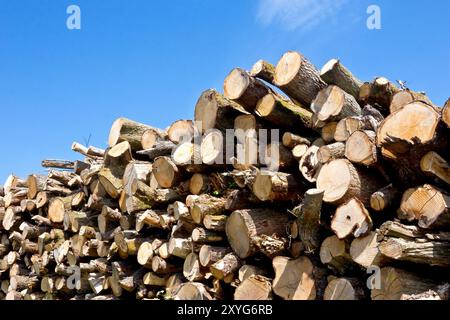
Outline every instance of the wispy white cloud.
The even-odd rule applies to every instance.
[[[259,0],[259,4],[257,18],[262,24],[267,25],[273,23],[278,23],[284,28],[291,31],[300,28],[308,29],[330,18],[340,10],[346,4],[348,0]]]

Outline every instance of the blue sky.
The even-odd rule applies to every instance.
[[[165,127],[175,120],[192,117],[196,100],[203,90],[212,87],[221,89],[224,78],[233,67],[250,68],[260,57],[275,63],[286,50],[298,50],[308,57],[318,68],[331,58],[340,58],[360,79],[367,80],[383,75],[393,80],[406,80],[412,89],[426,91],[436,104],[442,105],[450,95],[450,28],[449,22],[450,2],[446,0],[412,1],[402,0],[175,0],[170,1],[124,0],[0,0],[0,116],[1,126],[0,155],[0,184],[11,172],[23,177],[30,173],[43,172],[39,162],[46,158],[77,159],[77,155],[69,149],[73,140],[84,143],[90,136],[90,144],[105,147],[111,123],[118,117],[123,116],[156,126]],[[381,7],[382,30],[366,29],[367,7],[373,3]],[[81,10],[81,30],[68,30],[66,26],[68,5],[78,5]]]

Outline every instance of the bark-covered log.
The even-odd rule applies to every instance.
[[[326,63],[321,70],[321,77],[327,84],[339,86],[342,89],[357,99],[359,98],[360,89],[363,84],[363,82],[357,78],[337,59],[332,59]]]
[[[420,167],[423,172],[428,175],[436,178],[450,185],[450,166],[448,162],[437,153],[433,151],[430,151],[422,157],[420,163]]]
[[[319,91],[326,87],[326,83],[320,78],[320,74],[316,69],[304,56],[297,52],[289,51],[282,56],[276,67],[274,80],[274,84],[284,91],[288,96],[306,106],[309,106],[315,98]]]
[[[300,190],[301,192],[302,186],[298,182],[294,176],[290,174],[279,172],[260,171],[257,175],[252,187],[252,191],[257,198],[262,201],[288,201],[295,200],[298,196]]]
[[[271,84],[273,84],[274,79],[275,75],[275,66],[268,62],[264,60],[258,60],[253,66],[250,72],[250,75],[256,78],[258,78],[267,82]]]
[[[425,95],[421,93],[415,92],[411,90],[407,89],[399,91],[393,95],[392,100],[389,107],[389,111],[391,114],[397,111],[406,105],[414,101],[421,101],[425,102],[429,104],[433,104],[432,103],[429,98]]]
[[[367,234],[371,231],[372,227],[372,220],[367,209],[365,207],[363,203],[356,198],[352,198],[347,202],[341,205],[337,208],[332,220],[331,224],[331,228],[335,233],[339,239],[343,239],[347,237],[351,234],[357,238],[363,236]]]
[[[133,151],[138,151],[143,149],[141,141],[143,133],[147,130],[152,128],[150,126],[146,125],[124,118],[118,118],[113,124],[110,131],[108,142],[110,147],[112,147],[124,141],[128,141]]]
[[[241,282],[241,283],[236,289],[234,295],[234,300],[272,300],[272,285],[269,279],[265,277],[258,275],[253,275],[248,278]]]

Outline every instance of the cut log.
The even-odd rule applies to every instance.
[[[178,120],[171,125],[167,131],[168,137],[168,139],[174,143],[178,144],[184,142],[191,142],[194,136],[194,125],[192,121],[193,120]]]
[[[252,187],[252,191],[257,198],[262,201],[290,201],[294,200],[298,197],[301,187],[294,176],[290,174],[279,172],[260,171],[257,175]]]
[[[319,121],[338,121],[347,117],[356,116],[360,116],[362,112],[361,108],[355,98],[338,87],[336,86],[328,86],[319,92],[317,96],[311,104],[311,110],[316,114]]]
[[[168,262],[162,258],[158,256],[154,256],[152,259],[152,269],[154,273],[165,275],[174,273],[178,272],[182,270],[182,267],[172,264]]]
[[[444,267],[450,267],[450,235],[443,233],[430,234],[423,231],[415,226],[406,226],[396,222],[387,221],[380,228],[380,237],[382,240],[379,246],[380,252],[385,256],[394,260],[401,261],[406,261],[426,265]]]
[[[330,268],[336,272],[340,274],[344,274],[352,270],[355,266],[351,257],[349,253],[349,247],[348,243],[344,240],[340,240],[337,236],[330,236],[324,240],[321,246],[320,251],[320,259],[322,263]]]
[[[421,160],[420,163],[421,170],[426,174],[439,179],[443,181],[448,184],[450,184],[450,167],[449,163],[436,152],[431,151],[424,155]]]
[[[346,301],[361,300],[365,299],[365,291],[363,283],[357,279],[353,278],[337,278],[330,281],[325,291],[324,296],[324,300],[342,300]]]
[[[164,131],[160,129],[156,128],[147,128],[143,133],[141,139],[142,150],[147,150],[155,147],[156,144],[165,141],[167,137],[167,133]]]
[[[192,240],[197,243],[207,243],[220,242],[224,240],[224,235],[219,233],[207,230],[203,228],[198,227],[193,230],[192,235]]]
[[[410,221],[417,220],[420,227],[425,228],[431,228],[448,227],[450,224],[450,196],[444,192],[430,185],[423,185],[423,186],[406,190],[403,195],[398,213],[399,218]]]
[[[224,81],[224,97],[230,99],[238,103],[244,107],[248,112],[253,112],[259,100],[267,94],[273,91],[259,80],[251,76],[245,71],[239,68],[236,68],[231,71]]]
[[[446,124],[447,128],[450,128],[450,98],[446,103],[442,111],[442,121]]]
[[[227,221],[226,228],[226,232],[230,245],[234,251],[240,258],[244,259],[254,254],[258,249],[257,243],[258,237],[265,235],[275,235],[281,238],[286,235],[286,226],[289,220],[289,216],[286,214],[268,209],[250,209],[248,210],[240,210],[233,212]]]
[[[350,255],[354,262],[366,269],[373,266],[377,266],[382,267],[389,260],[382,255],[379,249],[379,243],[377,239],[378,235],[377,232],[371,232],[366,236],[354,239],[351,244],[350,249]]]
[[[397,111],[406,105],[412,102],[417,101],[421,101],[426,102],[426,103],[431,105],[432,103],[429,98],[425,95],[421,93],[415,92],[408,89],[404,90],[399,91],[393,95],[392,100],[389,107],[389,110],[391,114]]]
[[[212,295],[208,291],[207,287],[201,283],[195,282],[186,283],[182,284],[178,287],[173,289],[172,294],[175,300],[213,300]]]
[[[307,152],[309,148],[309,146],[305,144],[301,144],[296,146],[292,149],[292,154],[294,158],[298,161],[300,161],[302,158]]]
[[[250,72],[250,75],[265,81],[268,83],[273,84],[274,80],[275,72],[275,66],[268,62],[263,60],[258,60],[253,66]]]
[[[104,167],[109,168],[116,177],[122,178],[126,167],[133,159],[131,150],[131,146],[127,140],[123,142],[119,143],[112,147],[107,151],[105,156]]]
[[[213,264],[220,260],[226,255],[230,252],[230,249],[225,247],[212,246],[208,245],[203,245],[200,250],[199,253],[199,260],[201,265],[205,267],[211,266]]]
[[[316,300],[316,287],[314,277],[313,275],[314,267],[309,258],[305,257],[301,257],[294,260],[287,257],[276,257],[272,262],[275,273],[275,278],[273,282],[273,289],[275,294],[286,300]]]
[[[318,151],[317,152],[317,159],[318,159],[320,163],[324,164],[333,160],[344,158],[346,149],[346,144],[345,144],[341,142],[337,142],[331,144],[320,147]]]
[[[113,124],[110,131],[108,142],[110,147],[112,147],[124,141],[129,142],[130,146],[133,151],[138,151],[143,149],[141,141],[143,133],[152,127],[124,118],[118,118]]]
[[[315,189],[311,189],[306,192],[301,205],[297,207],[293,210],[293,214],[297,217],[297,224],[299,237],[302,241],[307,252],[314,252],[320,245],[322,239],[320,234],[321,220],[321,211],[324,192],[321,190]]]
[[[156,142],[151,148],[144,150],[138,151],[137,154],[146,156],[150,159],[148,160],[153,160],[158,157],[163,156],[168,156],[172,154],[173,150],[175,150],[176,146],[173,142],[169,141],[159,141],[161,142]]]
[[[372,221],[369,213],[362,202],[355,198],[353,198],[347,202],[337,208],[332,220],[331,224],[331,228],[335,233],[339,239],[343,239],[347,237],[351,234],[357,238],[366,235],[371,231],[372,227]]]
[[[400,269],[389,267],[381,268],[381,273],[380,275],[381,279],[379,288],[374,287],[371,291],[371,296],[372,300],[400,300],[403,295],[409,295],[422,293],[435,288],[439,285],[434,281],[419,275]]]
[[[220,260],[216,262],[210,266],[210,272],[216,279],[223,280],[226,282],[232,282],[228,280],[233,277],[234,273],[237,272],[242,265],[242,262],[238,256],[234,253],[228,253]]]
[[[234,128],[234,119],[238,116],[247,113],[243,107],[236,103],[224,97],[214,89],[210,89],[202,93],[202,94],[198,100],[195,109],[195,121],[196,125],[199,129],[200,133],[206,132],[207,130],[215,128],[223,131]],[[200,123],[202,127],[198,127]]]
[[[333,121],[334,122],[329,122],[324,125],[321,130],[321,136],[324,142],[327,143],[331,143],[335,141],[335,135],[338,123]]]
[[[371,194],[382,187],[381,183],[379,179],[367,172],[355,167],[352,163],[345,159],[337,159],[326,164],[321,168],[317,180],[317,188],[325,191],[324,197],[324,201],[338,205],[344,203],[354,197],[358,198],[363,203],[369,205]]]
[[[392,206],[396,199],[398,194],[397,189],[391,184],[375,192],[371,195],[370,202],[370,207],[374,210],[379,212],[384,210]]]
[[[123,181],[121,177],[120,176],[116,176],[109,168],[102,168],[98,174],[98,178],[104,189],[110,197],[114,199],[118,199],[123,189]]]
[[[159,276],[156,274],[152,272],[149,272],[144,275],[143,282],[146,285],[161,287],[165,287],[168,281],[168,277],[163,276]]]
[[[152,260],[154,252],[152,245],[152,243],[148,242],[143,242],[140,246],[137,255],[137,260],[139,264],[145,267],[150,268],[152,267]]]
[[[215,197],[207,194],[203,194],[198,197],[195,201],[190,210],[191,216],[194,222],[198,224],[201,224],[203,220],[206,215],[221,215],[225,210],[226,198],[221,198]]]
[[[312,112],[306,109],[305,107],[297,105],[287,100],[282,99],[277,95],[273,93],[269,93],[260,99],[257,104],[255,112],[259,117],[279,127],[280,127],[297,132],[311,128],[312,124]]]
[[[209,176],[204,174],[198,173],[196,173],[191,177],[189,186],[189,190],[191,194],[195,195],[199,195],[203,193],[207,193],[210,189],[210,180]]]
[[[186,258],[184,263],[183,266],[183,274],[184,276],[187,280],[192,282],[204,280],[205,276],[205,272],[206,273],[204,269],[201,265],[199,260],[199,256],[195,253],[190,253]]]
[[[228,164],[229,162],[226,156],[226,145],[224,141],[224,138],[222,134],[219,130],[212,130],[203,137],[202,142],[200,148],[201,159],[202,163],[209,165],[220,164]]]
[[[364,104],[369,104],[373,105],[376,104],[380,107],[380,111],[384,114],[389,114],[389,108],[392,102],[394,95],[401,90],[395,85],[387,79],[383,77],[378,77],[372,82],[367,82],[362,85],[360,89],[359,100]]]
[[[272,300],[272,287],[271,283],[269,279],[265,277],[257,275],[253,275],[243,281],[236,289],[234,295],[234,300]]]
[[[163,188],[170,188],[174,186],[180,182],[183,176],[182,172],[172,160],[168,157],[160,157],[156,158],[153,164],[152,172],[159,185]]]
[[[45,168],[65,169],[68,170],[74,169],[75,165],[76,164],[72,161],[63,160],[47,159],[42,161],[41,166]]]
[[[322,79],[329,85],[335,85],[339,87],[351,95],[356,99],[360,98],[359,97],[360,88],[363,84],[363,82],[357,78],[337,59],[332,59],[323,66],[320,74]]]
[[[29,175],[27,179],[28,193],[27,195],[29,199],[35,199],[37,195],[40,191],[44,191],[46,185],[47,179],[47,177],[43,175],[38,175],[32,174],[34,175]]]
[[[320,78],[320,74],[312,64],[303,56],[297,52],[289,51],[282,56],[276,67],[274,80],[274,84],[284,91],[288,96],[306,106],[309,106],[317,95],[319,91],[326,87],[326,83]]]
[[[178,166],[182,167],[183,170],[192,173],[198,173],[207,170],[207,167],[202,163],[201,152],[201,145],[194,143],[189,142],[185,142],[178,145],[172,154],[172,159],[174,163]]]
[[[283,145],[287,148],[293,149],[295,146],[303,144],[304,145],[310,146],[312,144],[311,143],[310,139],[288,132],[285,132],[282,137],[282,141]]]
[[[288,171],[294,167],[297,163],[291,151],[282,145],[278,143],[272,143],[265,146],[264,157],[264,162],[266,166],[268,171]]]
[[[220,232],[225,231],[226,224],[228,217],[227,215],[206,215],[203,220],[203,224],[205,228],[212,231],[216,231]]]
[[[318,151],[324,144],[323,140],[319,138],[319,139],[315,140],[305,153],[300,160],[299,165],[299,169],[301,174],[307,181],[312,183],[316,182],[317,178],[322,166],[318,158]]]
[[[64,219],[65,212],[71,209],[72,197],[73,196],[67,196],[69,197],[59,198],[53,198],[50,203],[49,205],[48,212],[48,217],[52,223],[61,223],[65,220]]]
[[[377,164],[378,160],[378,152],[376,144],[376,133],[372,131],[366,131],[357,131],[352,134],[348,139],[345,145],[345,157],[354,163],[363,165],[367,166],[371,166]]]

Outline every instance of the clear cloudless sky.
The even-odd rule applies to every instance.
[[[286,50],[299,50],[319,68],[331,58],[338,58],[364,81],[379,76],[385,76],[392,80],[404,80],[412,89],[426,91],[436,104],[442,105],[450,95],[450,0],[409,1],[405,0],[190,0],[153,1],[143,0],[0,0],[0,184],[11,173],[24,177],[30,173],[44,172],[39,163],[43,159],[78,159],[70,149],[72,141],[86,143],[105,148],[110,127],[115,118],[123,116],[163,128],[175,120],[192,118],[196,100],[203,90],[214,87],[221,90],[224,77],[234,67],[250,68],[260,57],[275,63]],[[373,3],[381,8],[382,30],[368,30],[366,9]],[[68,30],[66,25],[68,5],[78,5],[81,10],[81,30]]]

